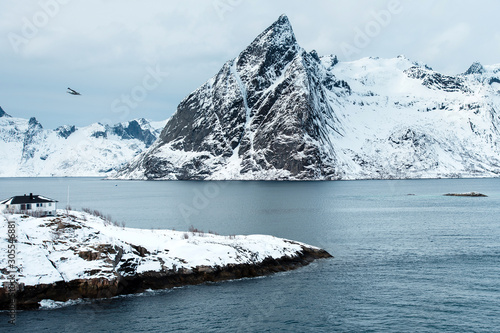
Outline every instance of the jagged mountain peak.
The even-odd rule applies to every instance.
[[[31,129],[32,128],[39,127],[41,130],[43,127],[38,121],[35,117],[32,117],[29,119],[29,123],[28,123]]]
[[[8,117],[12,117],[4,111],[1,107],[0,105],[0,117],[5,117],[3,116]]]
[[[249,94],[246,97],[247,106],[252,109],[262,96],[262,92],[271,87],[276,80],[283,75],[286,67],[295,60],[297,56],[304,52],[297,42],[290,22],[286,16],[282,16],[255,38],[251,44],[244,50],[239,55],[235,60],[229,63],[232,68],[233,75],[243,88],[242,95]]]
[[[474,62],[464,74],[466,75],[477,74],[482,74],[486,72],[485,68],[483,66],[480,62]]]
[[[261,74],[264,74],[268,66],[281,61],[290,61],[295,55],[299,48],[290,22],[286,16],[282,16],[253,40],[252,42],[245,50],[241,52],[237,59],[237,66],[242,67],[250,65],[254,67],[258,66]]]
[[[257,42],[258,43],[267,42],[269,41],[274,43],[285,44],[295,43],[296,41],[292,26],[287,16],[283,14],[271,25],[266,29],[256,38],[252,44]]]

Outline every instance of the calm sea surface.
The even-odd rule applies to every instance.
[[[500,332],[500,179],[423,180],[324,182],[172,182],[104,181],[94,178],[0,179],[0,199],[31,192],[59,200],[59,209],[69,204],[75,209],[86,207],[100,210],[129,227],[186,230],[192,225],[199,229],[226,234],[269,234],[301,241],[324,248],[336,258],[316,262],[305,268],[268,277],[194,286],[105,300],[82,302],[58,308],[18,313],[16,328],[8,324],[7,313],[0,313],[0,331],[33,332]],[[444,192],[484,192],[488,198],[444,197]]]

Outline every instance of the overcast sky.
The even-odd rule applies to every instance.
[[[215,74],[227,60],[234,58],[261,32],[284,13],[289,17],[300,45],[308,51],[315,50],[321,55],[336,54],[341,61],[349,61],[368,56],[390,58],[403,54],[412,60],[425,62],[434,69],[446,74],[463,73],[475,60],[485,64],[500,64],[500,29],[497,21],[500,10],[500,2],[495,0],[456,1],[448,0],[344,0],[275,0],[187,0],[181,1],[135,0],[1,0],[0,6],[0,106],[12,116],[27,118],[35,115],[45,128],[54,128],[63,124],[87,125],[94,122],[115,123],[141,117],[161,121],[172,115],[181,100]],[[66,93],[67,86],[81,92],[82,96],[73,96]]]

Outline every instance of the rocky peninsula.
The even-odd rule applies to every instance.
[[[168,230],[152,230],[127,228],[114,225],[104,218],[85,212],[59,210],[56,217],[37,218],[19,214],[0,214],[0,228],[5,236],[12,231],[16,238],[0,238],[0,248],[4,250],[0,256],[0,309],[8,310],[14,300],[17,309],[38,309],[42,300],[65,301],[79,299],[110,298],[118,295],[138,293],[151,289],[162,289],[203,283],[258,276],[295,269],[307,265],[316,259],[332,257],[324,250],[298,242],[264,235],[232,236],[222,236],[193,229],[188,232]],[[14,243],[16,252],[14,256],[7,251]]]

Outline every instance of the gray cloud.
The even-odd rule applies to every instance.
[[[413,60],[423,61],[435,69],[448,74],[463,72],[475,60],[491,65],[500,62],[500,32],[495,23],[500,4],[493,0],[466,1],[460,2],[448,0],[399,1],[400,10],[386,21],[384,15],[395,0],[326,1],[318,0],[312,3],[303,1],[224,0],[169,2],[154,0],[137,1],[127,0],[31,0],[23,1],[5,0],[0,5],[0,53],[2,61],[0,68],[0,104],[10,114],[21,117],[37,116],[46,127],[54,127],[63,123],[84,125],[97,121],[119,122],[126,119],[112,110],[112,102],[140,85],[149,67],[159,66],[170,75],[153,90],[148,90],[147,97],[127,114],[128,118],[145,117],[155,120],[165,119],[173,113],[180,100],[215,74],[224,62],[234,57],[281,14],[286,13],[289,17],[300,44],[307,50],[316,49],[320,55],[337,54],[344,62],[368,56],[391,57],[403,54]],[[360,31],[366,32],[366,28],[373,36],[360,47],[355,45]],[[65,89],[69,86],[81,91],[83,95],[78,97],[65,94]],[[346,55],[345,44],[356,47],[356,52]],[[373,22],[380,22],[378,31]]]

